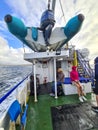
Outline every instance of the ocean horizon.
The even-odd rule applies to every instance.
[[[17,84],[24,78],[29,74],[32,72],[32,66],[30,65],[0,65],[0,99],[5,93],[5,89],[9,89],[8,90],[10,89]]]
[[[32,66],[30,65],[0,65],[0,98],[1,98],[11,89],[15,86],[21,81],[28,75],[32,72]],[[12,101],[14,97],[13,92],[12,96],[10,96],[0,104],[0,116],[1,118],[4,113],[5,111],[6,113],[6,108],[7,110],[11,101],[11,99]]]

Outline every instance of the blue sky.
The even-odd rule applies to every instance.
[[[22,44],[20,40],[19,40],[14,36],[6,29],[3,29],[4,25],[0,25],[2,26],[2,29],[0,31],[1,32],[1,36],[5,36],[4,37],[8,42],[9,47],[12,47],[16,49],[17,48],[23,47],[22,46]],[[1,1],[0,2],[0,19],[3,23],[4,21],[4,19],[5,15],[10,14],[14,14],[14,8],[12,3],[12,6],[10,2],[12,1],[7,0],[9,1],[4,0],[3,0]],[[3,24],[5,24],[4,22]],[[8,3],[9,2],[9,5]]]
[[[35,26],[39,26],[40,24],[40,18],[42,13],[47,7],[47,1],[49,0],[0,0],[0,64],[19,64],[24,63],[22,64],[28,63],[23,60],[23,45],[21,41],[20,41],[8,31],[7,27],[4,21],[4,17],[6,14],[10,14],[19,18],[23,21],[25,25],[30,27]],[[58,2],[60,0],[55,0],[57,1],[56,4],[55,14],[56,24],[55,26],[65,26],[67,21],[72,17],[77,14],[80,13],[84,14],[85,18],[83,25],[80,31],[80,32],[68,43],[76,46],[76,49],[81,49],[85,48],[89,49],[89,53],[90,62],[93,63],[93,59],[97,56],[98,56],[98,13],[98,4],[96,0],[88,0],[90,1],[84,0],[61,0],[62,5],[65,17],[66,20],[64,20],[60,5]],[[26,52],[32,51],[27,47],[25,45],[25,48]]]

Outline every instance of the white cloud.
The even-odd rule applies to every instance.
[[[5,2],[12,8],[13,14],[19,17],[24,21],[27,26],[39,26],[40,24],[40,18],[42,13],[46,8],[44,7],[48,6],[45,4],[47,4],[45,0],[40,0],[42,1],[36,0],[20,0],[22,1],[18,0],[16,1],[8,0]]]
[[[80,49],[88,47],[87,48],[89,49],[90,53],[90,57],[93,57],[92,60],[98,55],[97,50],[98,38],[98,2],[95,1],[97,0],[88,0],[90,1],[84,0],[61,0],[62,5],[65,17],[65,21],[64,22],[64,17],[62,17],[62,11],[59,2],[59,0],[56,0],[55,16],[56,20],[56,26],[65,26],[67,21],[75,15],[79,13],[83,13],[85,17],[85,19],[82,27],[79,33],[74,37],[72,39],[70,42],[72,44],[77,46],[75,47]],[[26,26],[39,26],[40,24],[40,18],[42,14],[43,11],[47,8],[47,4],[48,0],[15,0],[7,0],[6,3],[11,7],[13,14],[14,15],[22,19],[24,22]],[[21,49],[19,49],[9,48],[8,45],[7,41],[5,41],[6,55],[10,50],[11,55],[9,54],[14,60],[14,54],[17,62],[18,62],[18,52],[20,55],[22,61],[22,54]],[[3,30],[3,26],[1,26],[0,29]],[[4,57],[4,52],[2,52],[2,53]],[[4,41],[4,40],[5,39],[1,40]],[[1,47],[1,43],[0,45]],[[1,55],[1,51],[0,53]],[[6,58],[8,58],[7,56]],[[10,61],[10,58],[9,59]]]
[[[84,0],[75,0],[77,1],[69,0],[70,1],[60,0],[62,1],[62,5],[64,10],[65,18],[66,16],[66,21],[72,17],[76,14],[80,13],[84,14],[85,18],[84,23],[83,21],[83,25],[79,33],[71,39],[70,43],[77,46],[76,47],[76,48],[83,49],[84,47],[89,49],[90,53],[90,56],[89,56],[91,60],[91,63],[93,63],[95,57],[98,56],[98,48],[97,50],[98,42],[98,19],[97,21],[98,17],[98,3],[94,0],[93,1],[91,0],[88,1]]]
[[[4,38],[0,37],[0,64],[28,64],[28,62],[24,61],[23,58],[24,51],[23,48],[15,49],[11,47],[9,47],[8,43]],[[26,53],[27,52],[30,50],[28,48],[24,48],[26,49]]]

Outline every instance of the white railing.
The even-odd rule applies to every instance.
[[[0,99],[0,129],[1,127],[5,129],[7,128],[5,127],[9,127],[4,125],[8,123],[4,123],[5,120],[8,120],[4,118],[9,118],[7,116],[7,112],[9,108],[13,101],[17,99],[22,106],[23,104],[26,105],[27,98],[28,94],[28,91],[30,91],[29,76],[32,74],[30,74],[26,77],[15,86],[10,90],[2,97]],[[9,121],[8,122],[9,124]]]

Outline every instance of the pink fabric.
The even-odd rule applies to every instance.
[[[76,71],[76,66],[74,66],[73,65],[72,70],[70,73],[70,77],[71,81],[74,81],[79,80],[79,76],[77,70]]]

